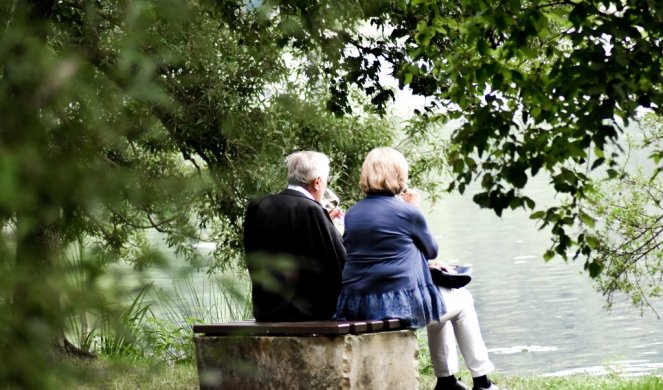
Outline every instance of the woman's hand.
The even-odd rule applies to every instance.
[[[420,195],[419,194],[416,190],[406,188],[401,195],[401,198],[407,203],[409,203],[417,207],[419,207],[421,199]]]
[[[456,273],[455,270],[454,266],[448,264],[442,261],[438,260],[432,260],[428,262],[428,267],[431,269],[436,269],[441,270],[448,273]]]

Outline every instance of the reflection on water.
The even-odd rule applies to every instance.
[[[627,375],[635,375],[663,369],[663,322],[647,312],[644,318],[640,316],[640,312],[626,303],[616,304],[609,313],[603,307],[606,300],[594,290],[589,276],[582,272],[582,261],[567,263],[557,257],[546,264],[541,256],[550,244],[548,234],[538,230],[535,223],[528,218],[529,213],[518,211],[506,211],[500,220],[492,211],[479,209],[472,201],[472,192],[461,196],[447,197],[434,207],[428,207],[429,224],[440,245],[440,259],[473,264],[473,281],[468,287],[473,293],[480,318],[483,333],[493,361],[500,372],[518,374],[545,374],[566,375],[581,372],[599,374],[618,370]],[[546,197],[545,182],[535,182],[532,191],[538,206],[543,206],[552,199]]]

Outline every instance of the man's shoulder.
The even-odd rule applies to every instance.
[[[275,205],[284,206],[290,205],[300,207],[310,207],[314,208],[321,207],[318,203],[295,190],[287,189],[279,193],[270,194],[257,197],[250,200],[249,205],[258,206],[262,205],[267,206]]]

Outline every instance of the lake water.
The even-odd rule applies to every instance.
[[[604,374],[612,370],[620,371],[624,375],[641,375],[646,373],[663,371],[663,322],[650,313],[640,316],[640,311],[626,303],[615,304],[610,312],[604,310],[605,298],[595,291],[588,275],[582,272],[582,261],[566,263],[557,257],[546,264],[541,256],[550,244],[548,232],[539,231],[526,211],[505,211],[501,219],[489,210],[482,210],[472,202],[472,190],[463,195],[446,197],[434,207],[427,206],[430,227],[440,243],[440,259],[473,264],[473,280],[468,287],[473,293],[484,337],[491,357],[499,372],[530,375],[565,375],[582,372]],[[552,193],[542,177],[530,185],[528,194],[537,201],[537,206],[552,202]]]

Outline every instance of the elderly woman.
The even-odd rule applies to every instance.
[[[454,376],[458,369],[454,332],[474,380],[474,389],[498,389],[485,375],[494,368],[488,358],[471,297],[465,288],[460,294],[439,288],[433,283],[427,261],[437,257],[438,246],[429,229],[423,214],[416,205],[418,198],[412,191],[407,191],[408,165],[402,154],[391,148],[376,148],[369,153],[361,169],[360,186],[367,196],[347,211],[345,219],[344,243],[347,255],[342,275],[342,291],[339,298],[335,318],[350,320],[375,320],[396,318],[407,321],[410,328],[420,328],[429,324],[429,347],[438,381],[435,389],[468,389]]]

